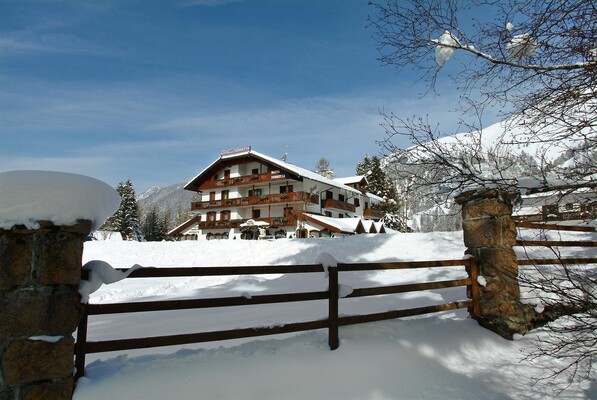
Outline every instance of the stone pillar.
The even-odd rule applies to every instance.
[[[460,194],[455,201],[462,206],[462,212],[464,241],[467,248],[466,253],[475,256],[479,269],[479,276],[486,282],[480,286],[480,314],[477,319],[479,324],[497,333],[504,338],[511,339],[514,333],[524,334],[532,327],[531,322],[534,316],[533,307],[520,303],[517,257],[512,247],[516,244],[516,229],[512,214],[512,201],[516,198],[517,194],[499,190],[481,189]]]
[[[81,310],[78,286],[80,280],[83,245],[84,239],[91,229],[91,221],[81,221],[71,226],[55,226],[51,222],[39,221],[40,229],[28,229],[23,226],[15,226],[9,230],[0,230],[0,400],[38,400],[46,399],[59,400],[72,398],[74,343],[72,334],[77,328]]]

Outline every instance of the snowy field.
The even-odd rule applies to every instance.
[[[75,400],[136,399],[372,399],[536,399],[555,398],[572,399],[597,399],[597,383],[569,381],[566,376],[547,380],[540,380],[557,361],[548,359],[524,360],[544,333],[536,331],[514,341],[507,341],[480,326],[468,317],[466,309],[412,318],[351,326],[340,328],[340,348],[329,351],[326,330],[250,339],[88,355],[86,377],[80,379],[74,396]],[[134,242],[94,241],[85,243],[84,260],[105,260],[117,268],[128,268],[135,264],[146,266],[206,266],[286,264],[315,264],[325,252],[340,262],[460,259],[465,255],[461,232],[446,233],[362,235],[339,239],[138,243]],[[315,301],[296,305],[286,304],[222,309],[145,313],[90,317],[89,340],[102,340],[272,325],[327,317],[327,303]],[[91,303],[108,303],[125,301],[253,295],[297,291],[326,290],[327,282],[323,270],[321,274],[273,275],[169,279],[130,279],[106,286],[91,295]],[[370,298],[340,300],[340,314],[349,314],[415,307],[465,299],[463,287]],[[340,273],[340,284],[354,288],[374,285],[452,279],[467,276],[461,267],[428,270]],[[572,233],[562,239],[597,240],[596,234]]]

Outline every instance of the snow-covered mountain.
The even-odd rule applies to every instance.
[[[568,137],[562,136],[563,128],[554,123],[551,131],[545,127],[531,138],[523,121],[513,120],[499,122],[479,131],[443,137],[437,140],[396,152],[384,160],[389,175],[396,180],[398,193],[402,194],[407,209],[410,227],[416,231],[424,232],[461,229],[460,208],[451,197],[469,186],[477,186],[476,180],[492,185],[504,185],[520,189],[523,194],[526,190],[542,186],[565,185],[571,172],[578,173],[588,165],[595,165],[596,151],[587,141],[587,132]],[[479,179],[463,179],[459,171],[464,171]],[[445,166],[438,168],[433,166],[434,160],[440,159]],[[589,171],[584,180],[594,180]],[[448,163],[458,167],[452,169],[445,167]],[[547,140],[543,141],[537,140],[538,136]]]
[[[137,202],[142,210],[147,210],[154,205],[160,213],[169,213],[170,229],[177,223],[177,215],[181,213],[190,211],[190,205],[195,193],[191,191],[184,190],[184,186],[187,182],[183,182],[163,187],[156,186],[149,189],[137,196]]]

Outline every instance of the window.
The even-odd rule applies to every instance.
[[[231,211],[229,210],[222,210],[220,213],[220,220],[230,220],[231,216]]]
[[[248,193],[249,197],[256,196],[261,196],[262,194],[262,189],[252,189],[254,190],[249,190]]]
[[[211,192],[209,194],[209,201],[215,201],[216,193],[215,191]]]
[[[229,179],[230,177],[230,170],[224,170],[224,179]]]
[[[216,212],[208,212],[206,216],[207,217],[207,221],[215,221],[216,219]]]
[[[344,215],[340,213],[338,216],[338,218],[344,218]]]
[[[252,175],[258,175],[259,173],[259,169],[257,168],[253,168],[251,172]]]
[[[332,217],[332,213],[329,211],[325,211],[324,213],[326,217]]]
[[[359,207],[360,206],[360,202],[359,198],[355,197],[354,199],[354,203],[355,207]]]
[[[365,202],[365,207],[363,208],[368,209],[369,207],[369,203],[367,202]]]
[[[224,200],[228,200],[229,198],[229,190],[222,190],[221,195],[221,199]]]
[[[280,186],[280,193],[289,193],[293,192],[293,185],[287,185],[283,186]]]
[[[343,194],[339,194],[339,201],[344,202],[345,200],[345,196]]]
[[[256,219],[260,218],[261,214],[261,210],[259,209],[253,209],[252,212],[252,219]]]
[[[328,199],[333,199],[333,192],[328,190],[325,193],[326,196],[325,197],[326,201]]]

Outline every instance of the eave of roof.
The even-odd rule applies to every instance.
[[[365,233],[366,231],[360,218],[334,218],[318,215],[305,213],[301,213],[301,216],[306,220],[321,226],[333,232],[338,233],[350,234],[359,233]]]
[[[200,185],[194,184],[206,173],[213,169],[213,168],[227,160],[231,160],[244,157],[250,157],[271,164],[277,168],[296,175],[300,178],[305,178],[332,186],[357,194],[361,194],[360,191],[337,181],[333,179],[329,179],[319,174],[258,152],[251,149],[249,150],[229,155],[222,155],[187,183],[183,188],[187,190],[192,190]]]
[[[196,215],[181,224],[170,231],[168,232],[168,236],[174,236],[178,234],[194,224],[195,223],[199,221],[200,221],[201,217],[200,215]]]

